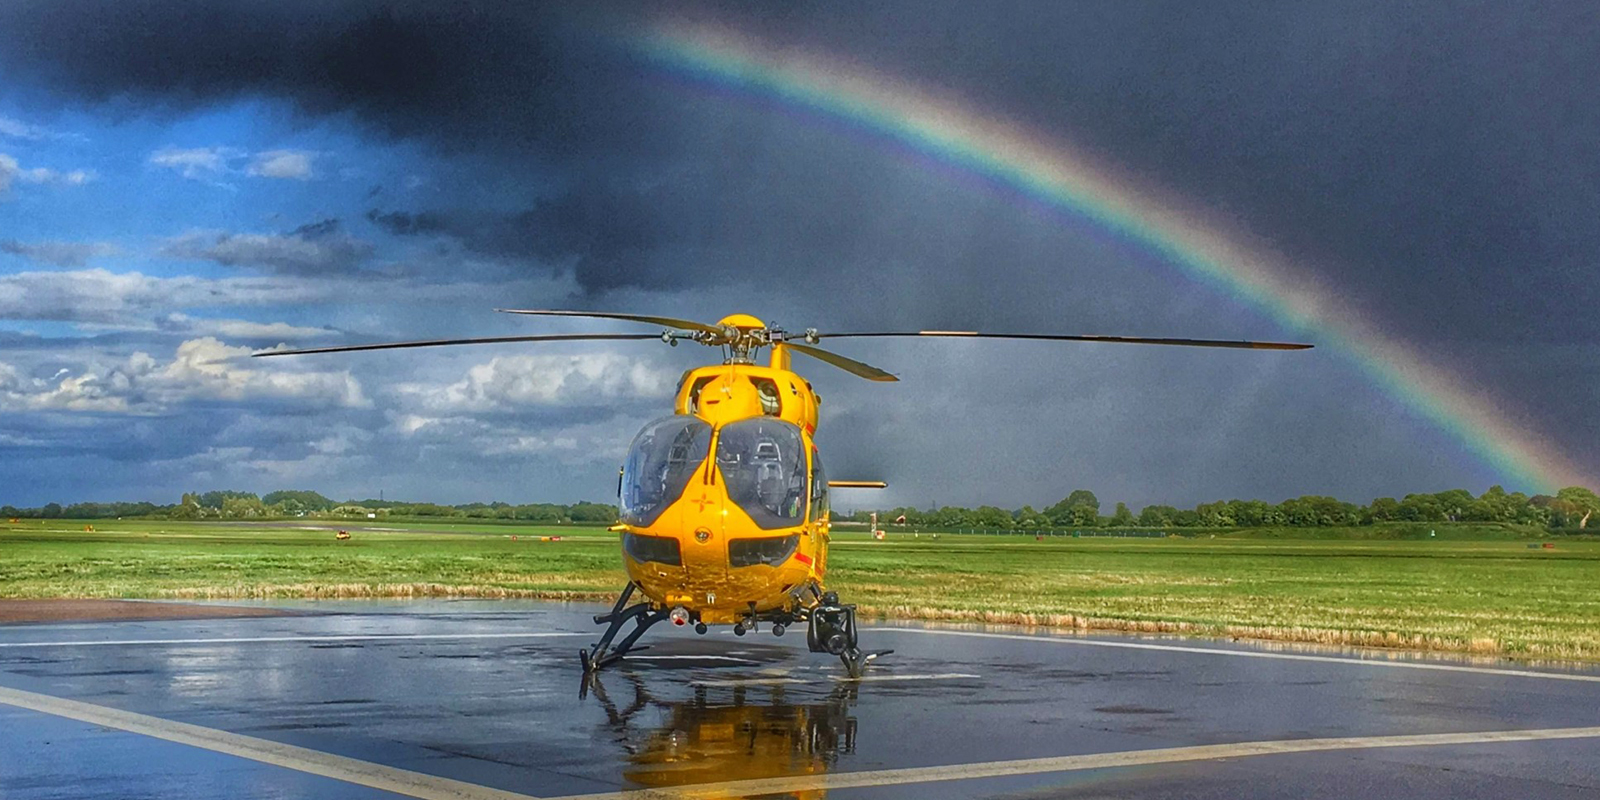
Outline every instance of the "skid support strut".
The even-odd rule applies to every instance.
[[[610,612],[594,616],[594,622],[608,625],[600,640],[588,649],[579,651],[585,678],[635,649],[634,645],[647,629],[669,616],[666,610],[653,610],[648,602],[640,602],[628,607],[627,603],[637,587],[631,581],[624,589]],[[613,648],[612,643],[618,632],[630,620],[636,624]]]
[[[807,637],[808,648],[813,652],[823,652],[839,656],[850,678],[860,678],[869,662],[880,656],[890,654],[892,650],[869,653],[864,653],[859,649],[854,605],[841,605],[837,593],[829,591],[821,594],[817,605],[810,610]]]

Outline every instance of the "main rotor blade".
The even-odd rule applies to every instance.
[[[1128,337],[1114,336],[989,333],[961,331],[917,331],[913,332],[868,332],[818,333],[817,338],[916,337],[954,337],[1000,339],[1093,342],[1166,345],[1223,348],[1278,350],[1297,350],[1310,349],[1315,346],[1311,344],[1258,341],[1243,341],[1173,338]]]
[[[627,320],[682,329],[713,333],[722,333],[722,329],[714,325],[668,317],[606,312],[595,312],[555,310],[494,309],[498,312],[523,315],[562,316]]]
[[[262,357],[376,350],[414,348],[440,346],[524,342],[614,340],[637,340],[660,339],[659,334],[556,334],[544,335],[415,341],[329,347],[294,350],[262,351],[253,353],[251,357]]]
[[[873,381],[888,382],[898,381],[897,377],[878,368],[816,347],[786,341],[783,346],[843,369],[856,375]]]

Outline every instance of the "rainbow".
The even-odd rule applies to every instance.
[[[1139,188],[1061,142],[838,59],[783,49],[724,27],[665,21],[626,45],[659,67],[690,78],[763,96],[779,103],[867,130],[947,165],[994,182],[1089,221],[1164,258],[1192,280],[1253,307],[1285,329],[1309,335],[1317,345],[1346,355],[1372,382],[1409,409],[1449,434],[1513,487],[1543,492],[1570,485],[1596,485],[1552,443],[1514,419],[1497,400],[1468,386],[1361,317],[1345,297],[1289,267],[1282,259],[1206,221],[1203,213]]]

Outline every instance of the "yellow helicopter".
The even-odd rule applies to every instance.
[[[841,603],[837,594],[826,589],[830,488],[884,488],[882,481],[829,481],[814,442],[820,399],[809,382],[791,369],[791,355],[800,353],[873,381],[897,381],[889,372],[815,346],[827,338],[945,337],[1121,343],[1274,350],[1306,350],[1312,345],[1274,342],[952,331],[822,333],[810,328],[796,336],[742,313],[709,324],[669,317],[602,312],[496,309],[511,314],[612,319],[661,326],[660,334],[559,334],[419,341],[257,352],[259,357],[489,343],[659,339],[674,347],[682,340],[723,349],[723,363],[689,370],[680,378],[672,413],[645,426],[633,440],[619,474],[619,534],[628,581],[610,612],[594,617],[605,629],[598,642],[579,652],[585,676],[627,655],[649,627],[666,620],[704,634],[710,624],[731,624],[739,636],[765,625],[780,637],[791,625],[806,622],[809,650],[838,656],[853,679],[880,653],[864,653],[859,647],[854,606]],[[771,350],[765,367],[754,360],[763,348]],[[631,621],[634,627],[618,642],[615,636]],[[644,596],[630,605],[636,591]]]

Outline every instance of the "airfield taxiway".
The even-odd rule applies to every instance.
[[[806,653],[801,630],[782,637],[653,630],[654,648],[603,675],[596,690],[580,699],[577,649],[595,638],[588,606],[512,601],[329,602],[281,603],[297,615],[0,626],[0,795],[10,800],[45,798],[395,798],[626,797],[631,790],[656,789],[661,797],[826,796],[835,798],[1082,797],[1574,798],[1600,796],[1600,670],[1154,638],[1085,636],[1015,630],[872,624],[862,634],[869,648],[895,648],[861,683],[842,682],[836,661]]]

